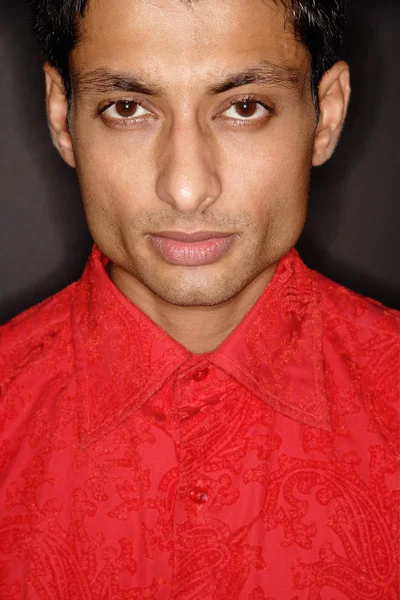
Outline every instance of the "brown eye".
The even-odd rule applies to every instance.
[[[109,121],[120,122],[125,125],[128,123],[139,122],[142,118],[150,115],[149,110],[145,109],[140,103],[133,100],[120,100],[115,102],[103,111],[104,119]]]
[[[128,118],[133,117],[136,113],[139,105],[136,102],[128,100],[122,100],[124,101],[119,101],[115,103],[115,110],[118,115],[123,118]]]
[[[255,121],[260,120],[270,114],[270,110],[260,102],[254,99],[246,98],[233,103],[224,111],[223,115],[236,121]]]
[[[256,113],[259,105],[260,104],[255,101],[251,100],[244,100],[246,101],[239,102],[235,105],[237,114],[244,118],[248,118],[254,116]]]

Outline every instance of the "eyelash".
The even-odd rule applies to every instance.
[[[263,102],[257,97],[250,94],[248,94],[241,97],[232,99],[228,106],[224,110],[225,113],[228,109],[237,104],[249,102],[254,102],[258,104],[264,108],[268,112],[270,116],[274,114],[274,109],[270,106]],[[256,119],[238,119],[241,125],[247,123],[250,125],[253,121],[253,123],[257,121]]]
[[[240,103],[251,102],[255,102],[261,105],[268,110],[273,110],[269,106],[260,100],[257,96],[249,94],[247,94],[240,97],[232,99],[228,107],[228,108],[233,105]]]
[[[103,107],[102,107],[96,111],[96,116],[99,117],[107,110],[118,103],[119,102],[131,102],[136,104],[147,110],[143,102],[142,102],[138,99],[128,97],[124,98],[120,98],[117,100],[110,101]]]
[[[264,108],[268,112],[270,116],[274,114],[274,109],[270,106],[263,102],[257,97],[249,93],[238,98],[233,98],[228,105],[222,112],[222,114],[237,104],[249,102],[255,102]],[[107,110],[118,102],[132,102],[147,110],[143,102],[139,99],[131,98],[128,97],[108,102],[105,106],[99,109],[96,113],[96,117],[101,117]],[[130,117],[132,118],[120,119],[112,119],[119,124],[115,126],[127,126],[133,122],[141,120],[141,117]],[[242,119],[233,120],[241,126],[250,126],[258,121],[258,119]]]

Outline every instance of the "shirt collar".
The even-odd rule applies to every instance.
[[[79,425],[81,441],[85,446],[98,439],[124,421],[162,387],[166,380],[186,362],[193,363],[194,355],[174,340],[122,294],[109,279],[105,269],[108,260],[94,247],[83,275],[76,285],[72,315],[72,327],[76,361],[75,368],[79,393]],[[255,305],[229,337],[213,352],[204,355],[209,362],[223,369],[247,389],[278,411],[305,424],[331,430],[330,419],[324,384],[322,356],[322,318],[320,302],[312,272],[302,262],[295,250],[291,250],[280,262],[271,281]]]

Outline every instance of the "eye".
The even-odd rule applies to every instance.
[[[228,109],[223,112],[224,116],[232,119],[239,120],[255,120],[270,113],[267,107],[260,102],[249,98],[237,101],[231,105]]]
[[[118,120],[131,119],[141,117],[147,114],[151,113],[138,103],[132,100],[119,100],[108,107],[102,112],[110,118]]]

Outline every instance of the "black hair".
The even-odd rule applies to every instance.
[[[308,49],[311,57],[312,65],[311,85],[314,102],[318,108],[317,94],[319,82],[322,76],[340,57],[346,18],[347,0],[273,0],[277,3],[283,4],[287,12],[288,20],[300,42]],[[63,80],[68,97],[70,95],[71,87],[69,72],[69,55],[79,39],[80,32],[79,27],[81,19],[85,16],[89,0],[29,0],[33,14],[34,22],[34,27],[44,59],[57,69]],[[189,4],[194,0],[182,0]]]

